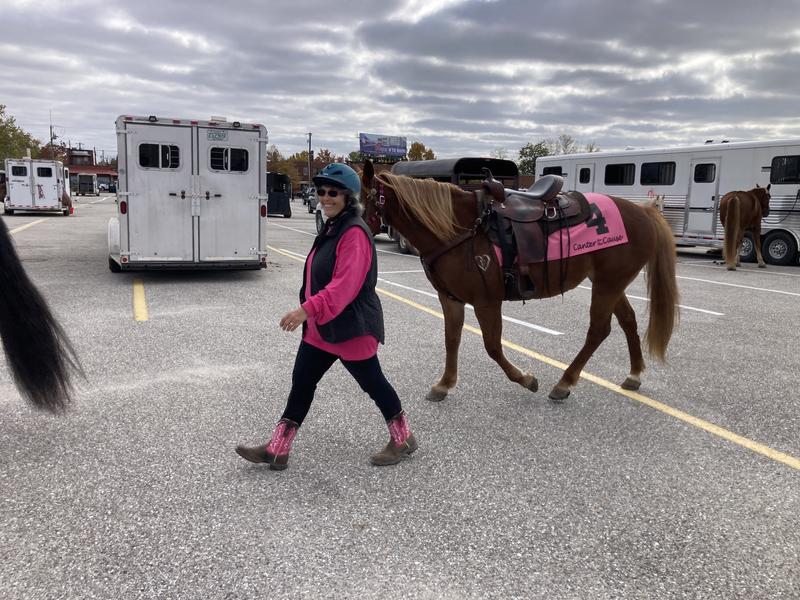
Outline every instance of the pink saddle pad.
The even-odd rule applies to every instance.
[[[607,196],[595,193],[584,193],[590,206],[591,212],[591,218],[586,222],[554,232],[548,237],[547,260],[552,261],[588,253],[623,244],[628,242],[627,234],[617,205]],[[495,252],[499,263],[502,264],[501,252],[499,247],[495,246]]]

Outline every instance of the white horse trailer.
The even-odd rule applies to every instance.
[[[5,202],[5,214],[12,214],[16,211],[59,211],[67,217],[70,213],[69,206],[63,201],[68,195],[68,173],[61,161],[22,158],[18,159],[6,159],[5,164],[7,187]]]
[[[670,224],[679,245],[723,247],[724,231],[719,215],[719,200],[728,191],[746,190],[771,184],[770,215],[762,221],[762,252],[766,261],[773,264],[797,264],[800,244],[800,139],[757,142],[707,143],[702,145],[659,149],[587,153],[539,157],[536,162],[537,175],[558,174],[565,178],[565,188],[585,192],[595,192],[622,197],[635,202],[647,202],[659,196],[663,198],[663,214]],[[741,252],[743,260],[755,260],[755,251],[752,238],[747,233]]]
[[[267,199],[265,170],[267,133],[263,125],[215,120],[208,121],[150,117],[121,116],[117,119],[118,159],[117,215],[108,222],[109,266],[111,270],[174,268],[223,268],[256,269],[266,267],[266,249]]]

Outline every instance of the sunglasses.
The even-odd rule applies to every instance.
[[[341,192],[343,195],[344,191],[343,190],[333,189],[323,190],[325,189],[317,189],[317,195],[322,197],[326,195],[326,192],[329,197],[337,197]]]

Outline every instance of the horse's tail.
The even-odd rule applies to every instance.
[[[650,302],[648,327],[645,336],[646,345],[650,354],[661,361],[665,361],[667,348],[674,328],[679,318],[679,294],[676,276],[676,267],[677,257],[673,234],[669,225],[659,211],[653,207],[646,208],[656,226],[656,247],[655,252],[648,262],[646,276]]]
[[[72,391],[71,376],[73,371],[82,373],[78,359],[65,333],[51,312],[45,300],[27,276],[17,255],[5,224],[0,219],[0,336],[11,373],[21,393],[34,407],[60,413],[71,401]]]
[[[741,201],[737,193],[729,197],[726,216],[724,224],[724,257],[726,264],[729,268],[736,267],[737,257],[737,241],[741,218]]]

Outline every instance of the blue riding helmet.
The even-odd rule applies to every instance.
[[[353,194],[359,194],[360,190],[360,180],[358,174],[350,167],[342,163],[331,163],[322,169],[313,179],[314,184],[318,186],[326,184],[330,184],[347,189]]]

